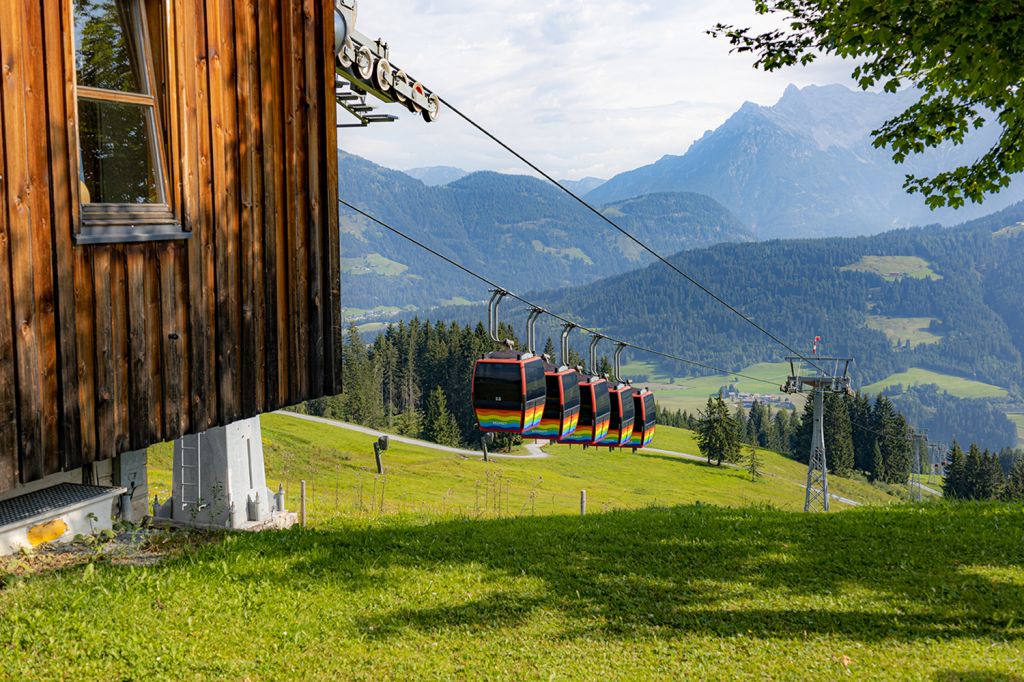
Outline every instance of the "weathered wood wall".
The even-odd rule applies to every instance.
[[[74,245],[73,232],[78,229],[78,177],[70,0],[3,0],[0,4],[0,491],[44,476],[340,390],[340,298],[332,0],[169,0],[149,2],[167,32],[171,110],[164,120],[184,224],[193,236],[188,241],[94,246]]]

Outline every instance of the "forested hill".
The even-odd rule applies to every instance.
[[[855,380],[862,387],[909,368],[922,368],[1012,389],[1021,388],[1024,327],[1021,294],[1024,289],[1024,225],[1024,203],[957,228],[922,228],[895,231],[871,237],[728,244],[678,254],[670,259],[762,324],[805,351],[814,335],[823,336],[825,353],[856,357]],[[757,362],[781,360],[786,352],[667,268],[658,264],[591,284],[531,295],[550,309],[606,331],[658,349],[732,370]],[[477,320],[486,315],[478,308],[436,311],[443,318]],[[686,366],[663,367],[677,377],[693,373]],[[521,326],[518,317],[505,316]]]
[[[679,254],[671,259],[754,319],[796,344],[823,335],[826,352],[856,357],[858,380],[865,385],[910,367],[921,367],[1008,387],[1021,386],[1024,325],[1020,294],[1024,288],[1024,203],[995,215],[957,228],[907,229],[865,238],[780,241],[719,246]],[[733,368],[759,361],[778,359],[785,351],[766,342],[764,337],[661,264],[588,285],[542,295],[545,304],[608,330],[681,355]]]
[[[468,266],[522,289],[547,289],[600,279],[637,268],[651,261],[624,237],[613,237],[601,222],[552,186],[534,178],[493,173],[476,173],[444,186],[431,187],[403,173],[384,168],[356,156],[340,154],[340,197],[427,243]],[[478,300],[483,297],[476,282],[346,208],[342,212],[342,265],[346,279],[344,302],[347,308],[373,309],[384,306],[429,308],[445,301]],[[737,219],[714,200],[697,194],[673,193],[653,195],[614,204],[604,209],[625,227],[667,253],[729,241],[751,241],[752,235]]]

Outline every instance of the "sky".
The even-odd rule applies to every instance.
[[[600,3],[594,0],[360,0],[357,30],[373,38],[381,37],[390,44],[392,61],[560,179],[605,178],[655,161],[667,154],[681,154],[706,131],[718,127],[747,100],[767,105],[777,102],[787,85],[850,83],[851,64],[828,58],[807,67],[770,74],[752,69],[751,55],[730,54],[728,42],[705,34],[717,21],[765,29],[771,20],[755,15],[753,0],[608,0]],[[399,169],[444,165],[473,170],[527,173],[516,160],[445,109],[436,123],[427,124],[398,106],[381,104],[381,112],[401,115],[399,122],[339,130],[339,146],[384,166]]]

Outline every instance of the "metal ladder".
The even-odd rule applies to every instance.
[[[197,435],[181,439],[180,494],[181,510],[187,510],[190,505],[199,505],[201,488],[201,471],[200,467],[201,451],[201,436]],[[194,439],[194,447],[189,444],[191,439]],[[201,505],[197,508],[202,509]]]

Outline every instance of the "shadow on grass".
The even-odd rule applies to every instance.
[[[809,632],[828,633],[862,641],[974,638],[1024,639],[1024,581],[1004,569],[1024,567],[1024,511],[1017,507],[964,505],[935,507],[868,509],[812,517],[763,509],[731,509],[703,506],[610,513],[585,517],[537,517],[482,521],[473,520],[352,522],[338,528],[234,537],[229,551],[256,553],[263,558],[260,569],[234,576],[235,580],[275,580],[301,591],[325,579],[352,589],[386,590],[408,578],[408,570],[430,573],[460,567],[486,574],[485,581],[525,577],[542,586],[540,591],[520,594],[497,582],[499,590],[455,606],[408,607],[361,617],[358,624],[371,636],[385,636],[409,628],[428,632],[448,628],[513,627],[527,620],[535,608],[559,612],[567,624],[567,636],[598,631],[613,637],[629,637],[638,628],[652,628],[664,634],[686,632],[716,636],[803,637]],[[188,560],[216,561],[225,548],[209,548]],[[971,673],[950,673],[948,679],[972,679]]]
[[[935,675],[934,679],[938,682],[1024,682],[1024,677],[1017,675],[988,670],[980,670],[963,672],[953,671],[942,671]]]

